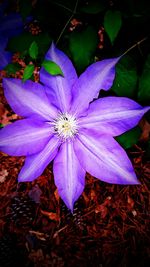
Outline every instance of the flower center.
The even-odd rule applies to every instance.
[[[75,117],[67,113],[63,113],[59,115],[54,122],[54,129],[55,133],[57,133],[59,137],[65,139],[74,137],[75,133],[76,135],[78,131],[78,128],[77,121]]]

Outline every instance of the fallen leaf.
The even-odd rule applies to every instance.
[[[58,221],[60,220],[59,216],[55,213],[51,212],[49,212],[41,210],[41,213],[46,216],[51,220]]]

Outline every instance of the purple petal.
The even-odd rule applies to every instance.
[[[99,135],[94,132],[84,130],[77,138],[75,143],[74,141],[75,152],[80,162],[84,169],[92,175],[101,180],[109,183],[118,184],[139,184],[137,179],[132,165],[126,153],[122,148],[111,136],[107,135]]]
[[[77,115],[81,113],[83,111],[88,108],[89,104],[93,99],[98,97],[100,89],[108,90],[112,85],[115,75],[115,66],[119,60],[121,58],[119,57],[117,58],[109,59],[100,61],[95,63],[88,67],[85,71],[79,78],[75,84],[72,91],[73,95],[73,100],[71,108],[71,112]]]
[[[7,154],[15,156],[28,155],[36,153],[43,149],[45,145],[46,145],[50,138],[50,134],[51,130],[49,124],[41,122],[37,122],[30,119],[24,119],[15,122],[6,126],[2,129],[0,131],[0,150]]]
[[[27,80],[24,84],[21,80],[17,79],[8,78],[4,79],[3,80],[4,94],[9,104],[14,111],[16,113],[24,117],[28,117],[32,116],[37,115],[43,120],[50,120],[51,118],[55,118],[57,114],[57,110],[51,105],[50,104],[45,93],[45,87],[41,85],[38,83]]]
[[[59,194],[67,206],[72,212],[73,210],[73,206],[75,201],[78,199],[82,192],[84,188],[84,182],[85,172],[81,166],[74,152],[73,146],[72,142],[67,141],[62,144],[62,145],[58,154],[54,160],[54,177],[55,183],[58,189]]]
[[[51,100],[53,96],[52,104],[56,105],[63,112],[68,111],[70,104],[72,95],[71,94],[71,89],[77,78],[77,75],[75,70],[71,62],[67,56],[61,51],[55,48],[55,47],[52,43],[51,47],[47,53],[45,59],[48,60],[54,61],[61,69],[64,75],[64,77],[60,76],[61,75],[54,76],[50,75],[47,71],[45,71],[43,67],[40,72],[40,79],[42,83],[49,87],[46,92],[47,92],[48,97],[49,95]]]
[[[47,166],[53,159],[56,155],[58,150],[59,144],[60,146],[59,140],[56,136],[52,135],[50,140],[41,152],[37,153],[26,158],[25,163],[19,174],[18,179],[19,182],[26,182],[35,180],[38,177],[42,174],[44,170]]]
[[[97,100],[90,104],[89,108],[86,113],[86,116],[81,117],[78,121],[79,125],[84,128],[91,129],[109,134],[113,136],[116,136],[121,134],[136,126],[144,114],[145,113],[150,109],[150,107],[148,107],[142,108],[139,104],[132,100],[127,98],[121,97],[104,97],[106,98],[101,98]]]

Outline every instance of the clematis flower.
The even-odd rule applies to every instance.
[[[52,45],[46,55],[46,60],[51,60],[60,66],[64,76],[52,76],[42,68],[40,72],[40,79],[41,83],[35,83],[29,80],[24,83],[18,79],[7,78],[3,80],[3,84],[5,96],[12,109],[16,113],[25,118],[8,125],[0,131],[0,150],[10,155],[21,156],[26,156],[25,163],[19,174],[18,178],[19,182],[23,182],[32,181],[42,174],[47,165],[53,160],[53,166],[54,178],[59,194],[69,209],[73,210],[74,203],[79,197],[84,190],[85,182],[85,175],[86,171],[97,178],[108,183],[121,184],[139,184],[132,165],[126,153],[123,149],[113,137],[123,133],[136,125],[149,107],[142,108],[139,104],[127,98],[121,97],[109,97],[97,99],[100,89],[108,90],[111,86],[113,82],[115,74],[115,66],[120,58],[107,59],[95,63],[88,67],[82,75],[78,78],[75,70],[69,58],[62,52]]]

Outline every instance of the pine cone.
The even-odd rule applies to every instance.
[[[18,196],[12,199],[12,202],[10,208],[11,209],[10,214],[10,218],[15,224],[19,226],[20,225],[27,225],[32,223],[35,217],[36,209],[36,203],[27,196],[22,197]]]
[[[61,210],[61,215],[63,219],[63,223],[66,224],[64,223],[70,224],[70,227],[72,224],[72,227],[76,227],[80,229],[84,228],[84,224],[82,218],[81,209],[80,211],[80,206],[79,202],[75,202],[73,213],[68,209],[64,203],[62,203]]]

